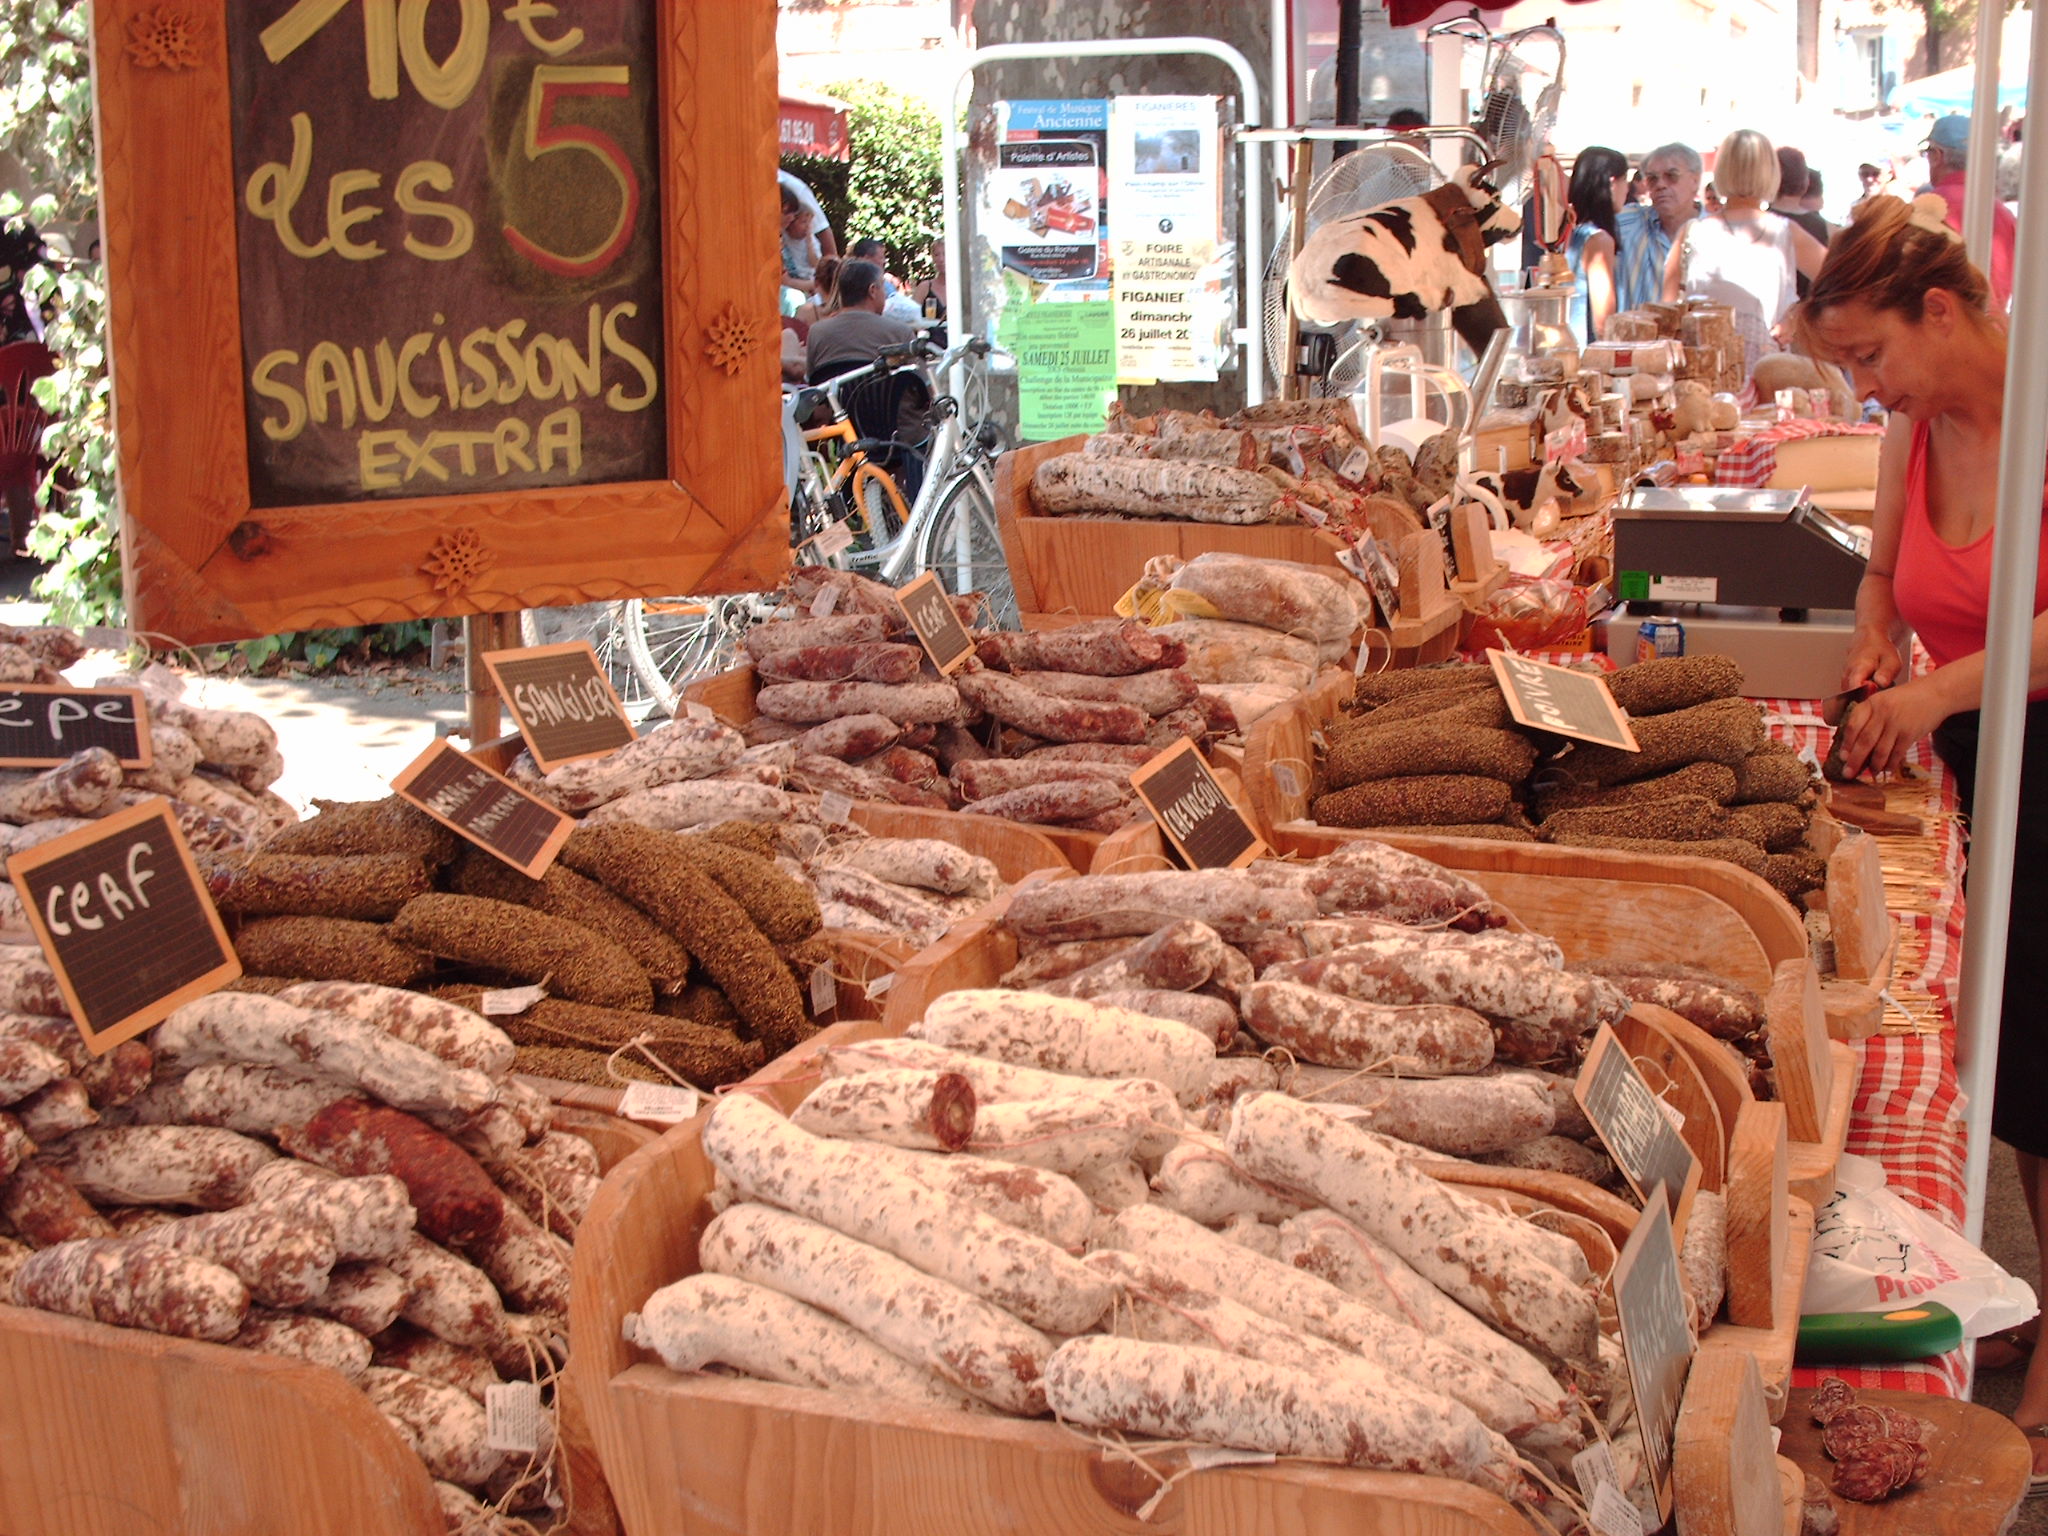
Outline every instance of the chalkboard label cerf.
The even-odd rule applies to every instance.
[[[1597,1032],[1573,1088],[1573,1095],[1643,1205],[1669,1208],[1675,1225],[1682,1233],[1702,1174],[1699,1159],[1664,1112],[1662,1105],[1615,1032],[1604,1024]]]
[[[114,753],[124,767],[147,768],[153,760],[146,704],[140,690],[116,688],[81,689],[61,685],[11,684],[0,686],[0,767],[49,766],[88,748],[100,747]]]
[[[898,590],[897,599],[907,621],[936,668],[944,675],[957,671],[974,653],[973,637],[961,622],[949,596],[934,573],[927,572]]]
[[[1606,683],[1600,677],[1490,648],[1488,657],[1514,720],[1527,727],[1631,752],[1640,751],[1625,714],[1613,699]]]
[[[239,977],[243,970],[167,801],[158,796],[9,858],[7,869],[38,941],[50,961],[73,1019],[88,1050],[98,1056],[156,1024],[174,1009]]]
[[[391,782],[395,793],[469,840],[535,880],[550,866],[575,825],[574,819],[524,791],[439,738]]]
[[[1654,1203],[1634,1228],[1613,1270],[1613,1288],[1622,1342],[1637,1409],[1638,1426],[1657,1502],[1659,1526],[1672,1515],[1672,1443],[1695,1348],[1680,1272],[1677,1244],[1669,1214],[1660,1201]]]
[[[481,658],[537,764],[544,773],[567,761],[602,755],[635,740],[635,731],[588,641],[565,644],[486,653]]]
[[[1192,740],[1184,738],[1132,773],[1130,782],[1180,859],[1190,868],[1239,868],[1266,854],[1267,848],[1212,772]]]

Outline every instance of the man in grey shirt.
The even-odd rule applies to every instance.
[[[807,377],[813,385],[873,363],[880,352],[911,346],[916,333],[907,322],[882,313],[887,298],[883,269],[873,261],[849,260],[841,266],[837,287],[840,310],[812,324],[807,341]],[[880,380],[861,380],[842,399],[858,430],[868,436],[889,436],[903,445],[921,445],[929,434],[930,391],[920,374],[900,369]],[[923,475],[923,456],[908,446],[876,456],[894,475],[907,502],[914,499]]]
[[[845,262],[839,271],[836,291],[840,309],[810,326],[807,344],[807,370],[812,384],[873,362],[880,351],[908,346],[916,335],[909,323],[883,314],[887,297],[883,269],[875,262],[856,259]]]

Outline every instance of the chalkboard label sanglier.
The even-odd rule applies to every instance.
[[[589,642],[574,643],[486,653],[482,658],[540,770],[546,774],[564,762],[606,754],[634,740],[636,732]]]

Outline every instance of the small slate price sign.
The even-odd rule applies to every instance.
[[[1654,1203],[1634,1228],[1615,1266],[1613,1286],[1621,1337],[1637,1408],[1638,1424],[1662,1522],[1671,1516],[1673,1438],[1695,1346],[1690,1330],[1675,1238],[1669,1214],[1661,1203]]]
[[[243,970],[167,801],[158,796],[8,859],[7,870],[88,1050],[97,1056],[153,1026],[182,1004],[213,991],[241,975]]]
[[[85,688],[20,683],[0,686],[0,767],[39,767],[59,763],[90,747],[101,747],[114,753],[124,767],[147,768],[153,761],[146,706],[140,690],[121,688]]]
[[[539,768],[545,773],[568,761],[602,755],[634,741],[636,732],[589,642],[563,644],[486,653],[481,657]]]
[[[1192,740],[1184,738],[1132,773],[1131,784],[1180,858],[1189,868],[1239,868],[1266,854],[1267,848],[1214,776]]]
[[[1619,1168],[1645,1207],[1668,1208],[1676,1225],[1682,1230],[1702,1173],[1699,1162],[1611,1027],[1601,1026],[1581,1068],[1573,1093]],[[1667,1199],[1653,1198],[1661,1189]]]
[[[1640,751],[1625,714],[1613,699],[1605,681],[1596,676],[1492,649],[1487,654],[1514,719],[1524,726],[1631,752]]]
[[[906,618],[934,665],[944,675],[958,670],[973,654],[975,647],[973,637],[961,622],[935,572],[926,572],[899,590],[896,596]]]
[[[439,738],[393,781],[394,792],[458,833],[535,880],[546,871],[575,826],[574,819],[530,795]]]

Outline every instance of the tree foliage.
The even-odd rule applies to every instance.
[[[118,622],[121,601],[116,510],[116,474],[106,337],[106,290],[99,262],[69,261],[30,270],[23,284],[32,303],[54,296],[60,311],[45,340],[60,361],[57,372],[34,387],[52,422],[42,446],[52,468],[37,494],[45,513],[30,541],[33,552],[50,563],[35,585],[60,623]],[[19,159],[37,193],[26,214],[38,226],[96,224],[98,195],[89,53],[89,7],[60,0],[5,0],[0,5],[0,142]]]
[[[851,159],[847,181],[850,209],[845,226],[838,230],[842,252],[859,238],[874,237],[887,242],[895,272],[910,282],[931,275],[930,245],[941,229],[941,124],[935,113],[923,102],[878,82],[858,80],[828,86],[828,93],[848,103]]]

